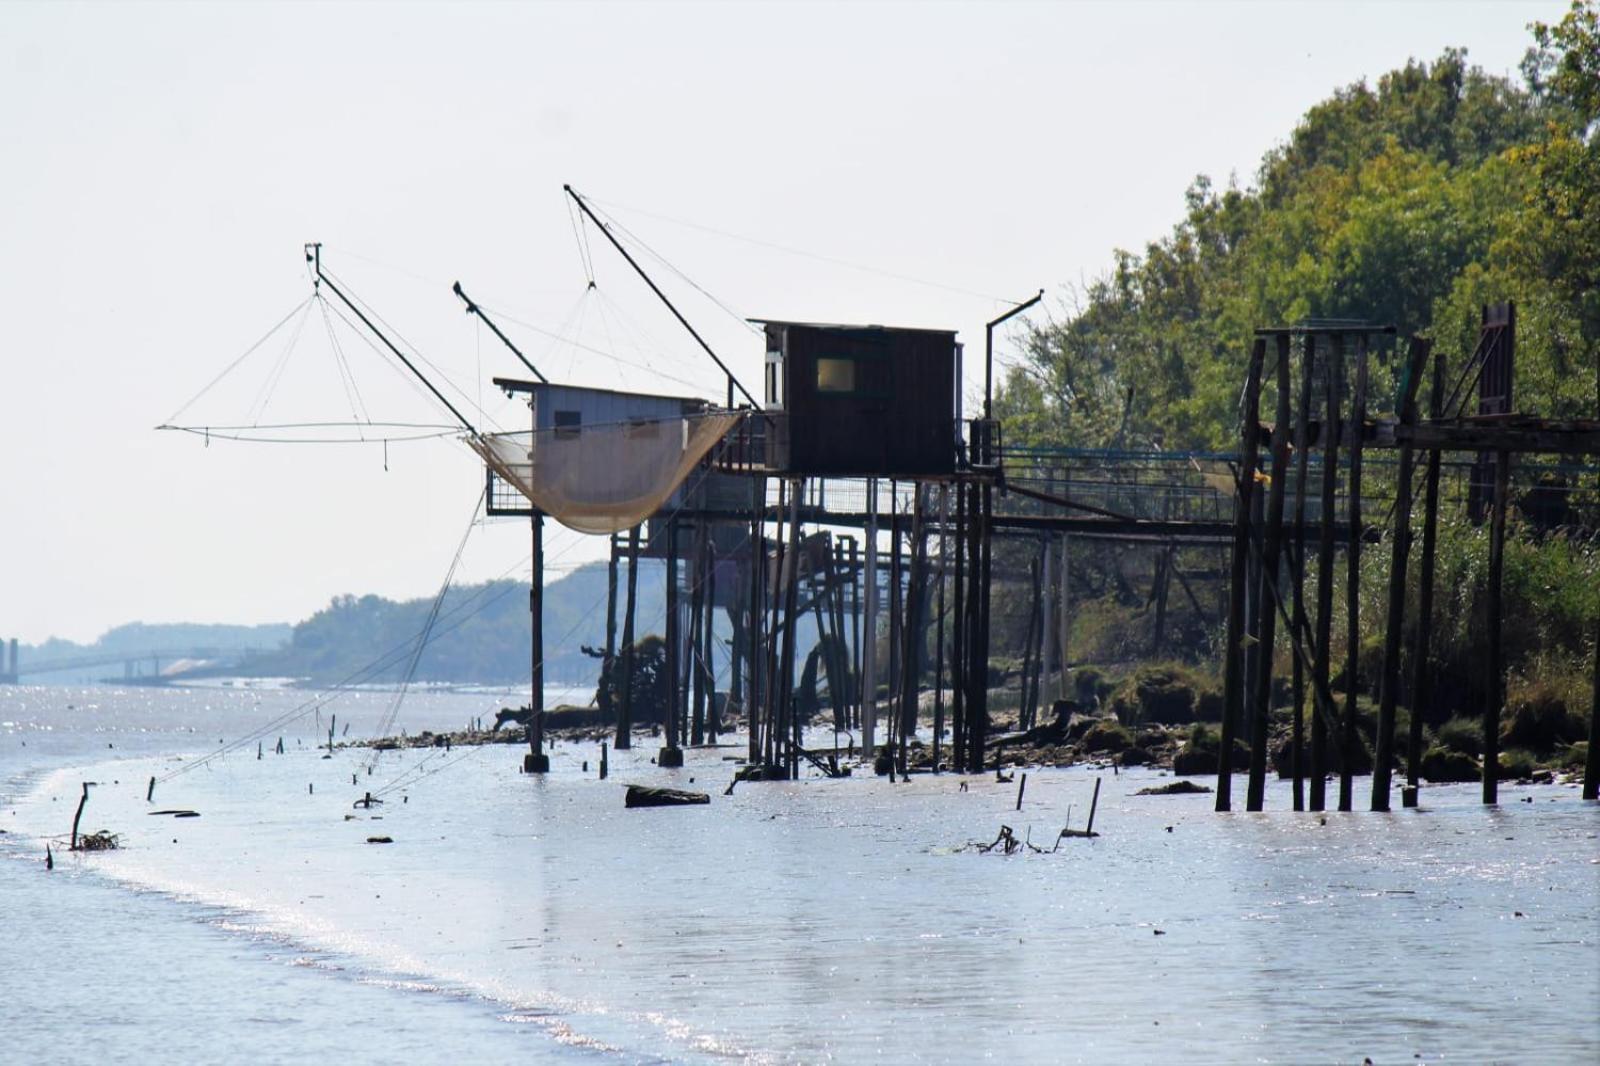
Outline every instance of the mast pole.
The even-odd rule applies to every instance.
[[[713,350],[611,232],[610,228],[596,216],[585,200],[567,183],[562,187],[588,218],[595,223],[605,237],[648,286],[726,376],[729,387],[729,406],[732,407],[733,391],[736,387],[751,406],[757,408],[761,406]]]
[[[382,342],[389,350],[430,392],[461,424],[471,436],[478,437],[478,431],[439,390],[366,315],[323,271],[320,262],[321,241],[306,244],[306,261],[312,264],[318,285],[325,285],[352,311],[368,330]]]
[[[548,384],[548,380],[531,362],[522,352],[464,291],[460,283],[457,281],[452,284],[452,291],[465,303],[467,313],[474,314],[487,325],[499,340],[505,345],[542,384]]]

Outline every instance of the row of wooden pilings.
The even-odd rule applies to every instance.
[[[888,754],[898,772],[906,773],[911,739],[916,736],[923,677],[931,670],[934,690],[933,767],[981,770],[988,727],[987,693],[991,549],[992,482],[980,474],[937,482],[911,482],[910,505],[902,508],[903,484],[890,483],[888,514],[878,515],[879,486],[868,479],[864,552],[854,537],[806,538],[802,510],[806,479],[782,478],[771,503],[766,477],[752,476],[747,528],[738,548],[725,553],[738,566],[722,567],[715,521],[693,514],[665,516],[653,534],[664,537],[666,710],[660,765],[681,765],[682,747],[712,742],[732,725],[721,712],[742,710],[748,730],[748,760],[770,776],[796,777],[804,760],[831,774],[840,772],[838,733],[860,738],[861,755]],[[602,713],[615,716],[615,748],[630,749],[635,723],[635,665],[641,527],[612,536],[608,570],[603,671],[616,661],[620,692],[602,688]],[[815,622],[833,710],[836,744],[829,753],[805,749],[795,683],[798,623],[809,615]],[[532,588],[534,708],[528,727],[531,771],[545,770],[542,706],[542,581]],[[720,700],[715,612],[721,604],[733,623],[725,660],[727,682]],[[542,523],[533,519],[534,572],[541,567]],[[878,540],[889,532],[888,560],[880,560]],[[886,641],[875,639],[882,614],[887,614]],[[686,634],[680,597],[689,595]],[[679,563],[687,565],[687,582],[679,582]],[[879,570],[889,602],[881,604]],[[945,693],[952,696],[947,730]],[[719,576],[736,587],[718,590]],[[813,519],[822,508],[804,508]]]
[[[1246,810],[1263,810],[1276,639],[1280,622],[1290,638],[1293,713],[1289,758],[1293,809],[1325,810],[1332,744],[1337,746],[1337,807],[1344,812],[1354,807],[1360,631],[1360,573],[1369,530],[1361,514],[1363,449],[1368,445],[1369,338],[1377,329],[1332,329],[1316,332],[1260,331],[1253,345],[1243,398],[1241,459],[1238,470],[1224,657],[1224,705],[1215,804],[1218,811],[1231,810],[1235,741],[1242,723],[1249,741]],[[1409,435],[1402,432],[1389,548],[1390,568],[1370,800],[1373,811],[1390,810],[1405,626],[1416,454]],[[1506,690],[1502,640],[1502,589],[1512,450],[1501,447],[1495,455],[1490,521],[1484,704],[1482,708],[1482,800],[1489,805],[1498,801],[1500,725]],[[1409,731],[1406,740],[1404,803],[1415,805],[1423,750],[1423,711],[1431,700],[1433,611],[1441,448],[1425,449],[1419,590],[1411,666]],[[1396,420],[1400,428],[1416,425],[1418,388],[1429,363],[1430,341],[1412,337],[1402,368]],[[1308,557],[1306,508],[1310,452],[1322,452],[1314,614],[1304,601]],[[1336,548],[1345,542],[1345,658],[1342,708],[1331,690]],[[1600,637],[1597,625],[1594,698],[1583,796],[1594,800],[1600,787]],[[1263,431],[1260,407],[1269,340],[1273,341],[1276,403],[1264,472],[1257,467]],[[1445,365],[1435,359],[1429,417],[1439,419],[1444,411]],[[1341,447],[1347,451],[1346,516],[1341,523],[1336,512]],[[1300,339],[1298,409],[1291,418],[1293,339]],[[1345,403],[1346,355],[1355,359],[1353,396]],[[1302,723],[1307,697],[1311,702],[1309,753]],[[1294,513],[1285,520],[1292,454]],[[1325,358],[1317,358],[1317,336],[1325,340]],[[1322,418],[1311,419],[1320,398]]]

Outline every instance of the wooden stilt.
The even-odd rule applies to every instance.
[[[1215,806],[1216,811],[1231,811],[1232,758],[1236,722],[1240,719],[1245,683],[1242,659],[1248,572],[1250,521],[1260,429],[1259,410],[1261,380],[1265,356],[1265,340],[1258,338],[1252,348],[1241,415],[1241,449],[1235,494],[1235,512],[1230,568],[1229,600],[1224,655],[1224,701]]]
[[[1414,456],[1413,446],[1404,441],[1400,444],[1391,550],[1391,569],[1384,646],[1383,672],[1372,784],[1371,810],[1386,811],[1390,809],[1391,771],[1394,755],[1394,738],[1407,581],[1407,571],[1410,533],[1411,490]],[[1427,362],[1429,341],[1413,337],[1398,413],[1400,425],[1408,427],[1416,422],[1415,392]]]
[[[746,678],[747,691],[744,695],[748,750],[748,762],[760,765],[763,750],[760,729],[763,685],[761,675],[762,647],[761,624],[764,617],[763,588],[766,555],[764,528],[765,478],[752,478],[751,533],[749,543],[749,595],[747,624],[745,628]]]
[[[1425,482],[1423,535],[1419,580],[1418,620],[1414,653],[1408,744],[1407,777],[1413,803],[1420,781],[1420,766],[1423,755],[1423,719],[1431,704],[1432,677],[1431,644],[1438,503],[1442,453],[1436,448],[1428,450]],[[1443,414],[1446,368],[1444,355],[1435,358],[1430,403],[1430,417],[1438,420]]]
[[[657,756],[657,765],[668,768],[682,766],[683,754],[679,746],[681,671],[681,615],[679,598],[676,519],[669,516],[665,521],[665,637],[666,706],[663,727],[663,744]]]
[[[952,682],[951,731],[951,768],[958,773],[966,772],[965,718],[967,654],[966,635],[967,631],[966,602],[966,526],[967,492],[964,484],[958,481],[955,485],[956,511],[952,549],[954,555],[951,677]]]
[[[531,661],[529,738],[530,750],[524,761],[524,771],[530,773],[543,773],[549,770],[549,757],[545,750],[544,718],[543,579],[544,560],[542,515],[536,514],[531,519],[530,626],[530,657]]]
[[[784,622],[782,660],[780,671],[782,720],[786,731],[787,768],[791,779],[798,776],[803,723],[796,711],[793,698],[798,621],[796,608],[801,566],[801,531],[799,509],[805,486],[805,479],[795,479],[790,494],[789,537],[786,554],[787,574],[784,602]]]
[[[1270,444],[1272,460],[1261,573],[1275,584],[1279,577],[1285,491],[1287,486],[1290,397],[1290,337],[1281,333],[1277,339],[1275,422]],[[1276,624],[1276,613],[1269,607],[1264,589],[1259,607],[1257,665],[1251,725],[1251,749],[1247,795],[1247,811],[1263,810]]]
[[[1355,755],[1357,744],[1360,642],[1359,614],[1360,596],[1360,571],[1364,530],[1361,513],[1362,460],[1364,428],[1369,370],[1366,335],[1358,335],[1356,380],[1351,419],[1349,510],[1349,541],[1347,549],[1346,646],[1346,693],[1345,712],[1341,723],[1339,811],[1353,810],[1353,782]]]
[[[690,560],[688,568],[691,588],[688,668],[690,672],[691,703],[689,743],[695,746],[704,745],[707,690],[707,679],[704,667],[710,652],[709,640],[703,640],[705,616],[707,612],[706,593],[709,574],[707,561],[706,528],[704,521],[695,521]]]
[[[629,529],[627,545],[628,567],[622,641],[622,698],[618,716],[614,745],[617,750],[630,750],[633,719],[633,685],[635,669],[635,635],[637,578],[639,543],[639,526]]]
[[[879,603],[877,573],[878,567],[877,479],[867,478],[867,513],[864,540],[863,619],[861,636],[862,678],[861,736],[863,756],[870,761],[875,755],[877,709],[877,629]]]
[[[932,747],[932,768],[934,773],[940,772],[941,746],[945,723],[944,691],[945,687],[946,633],[946,577],[949,554],[949,486],[942,483],[939,488],[939,558],[937,584],[937,618],[934,717],[934,729]]]
[[[1305,810],[1304,773],[1304,734],[1305,688],[1302,636],[1307,624],[1304,597],[1305,571],[1305,523],[1309,457],[1309,428],[1315,357],[1315,338],[1309,335],[1304,338],[1301,354],[1301,386],[1294,438],[1296,468],[1295,485],[1295,503],[1292,538],[1292,595],[1293,617],[1291,636],[1294,652],[1292,660],[1293,718],[1291,724],[1291,746],[1292,806],[1295,811]]]
[[[1585,764],[1582,795],[1584,799],[1592,801],[1600,798],[1600,619],[1596,619],[1595,631],[1594,681],[1586,760]]]
[[[1500,720],[1505,698],[1505,677],[1502,630],[1504,546],[1509,493],[1510,453],[1502,449],[1496,453],[1487,601],[1487,630],[1488,644],[1486,694],[1483,713],[1483,742],[1482,799],[1484,804],[1497,804],[1499,768],[1498,764]]]
[[[603,676],[609,674],[615,661],[617,650],[618,555],[619,551],[617,537],[614,533],[609,536],[609,550],[607,570],[607,610],[605,626],[605,642],[601,668]],[[599,695],[599,709],[602,715],[602,721],[611,721],[619,711],[610,689],[602,686]]]
[[[1313,685],[1317,691],[1327,691],[1330,684],[1336,508],[1340,436],[1342,431],[1341,391],[1343,382],[1343,335],[1335,333],[1330,338],[1329,359],[1325,368],[1325,410],[1323,422],[1323,466],[1321,487],[1315,654]],[[1314,812],[1325,810],[1327,763],[1327,725],[1323,715],[1313,712],[1312,719],[1309,794],[1309,809]]]

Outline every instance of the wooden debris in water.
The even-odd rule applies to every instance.
[[[673,789],[632,785],[628,785],[625,796],[625,808],[632,808],[695,805],[710,804],[710,797],[707,793]]]

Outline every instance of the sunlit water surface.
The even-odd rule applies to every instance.
[[[521,776],[516,747],[395,752],[317,751],[331,711],[361,737],[390,709],[389,695],[363,692],[284,728],[285,755],[250,745],[198,765],[195,758],[299,705],[293,692],[0,689],[0,889],[6,928],[0,991],[5,1060],[383,1061],[457,1056],[637,1061],[1008,1060],[1051,1062],[1590,1062],[1600,1060],[1600,810],[1566,786],[1505,787],[1500,808],[1482,809],[1471,785],[1429,789],[1420,812],[1291,814],[1287,786],[1273,783],[1267,815],[1212,814],[1210,796],[1133,797],[1136,788],[1171,780],[1146,771],[1030,770],[1020,813],[1015,782],[948,776],[741,785],[724,797],[737,748],[692,751],[682,771],[651,766],[655,739],[611,756],[611,778],[597,781],[598,746],[558,744],[549,776]],[[397,729],[450,728],[495,709],[491,697],[427,693],[406,700]],[[94,781],[83,827],[118,832],[121,850],[42,864],[44,839],[67,833],[83,780]],[[1062,825],[1083,826],[1096,776],[1103,780],[1093,840],[1065,840],[1055,852],[980,853],[1003,823],[1048,849]],[[625,783],[676,784],[713,793],[708,807],[624,810]],[[198,819],[150,815],[165,808],[196,809]],[[369,810],[352,806],[369,790],[386,802]],[[165,778],[146,804],[148,777]]]

